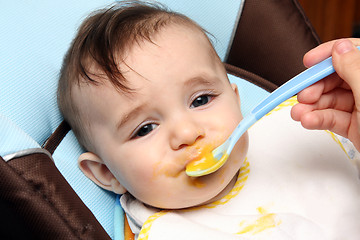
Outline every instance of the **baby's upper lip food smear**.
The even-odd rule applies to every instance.
[[[199,155],[200,156],[189,163],[188,163],[186,167],[186,171],[197,171],[205,169],[207,169],[213,165],[216,164],[217,161],[213,158],[211,151],[207,152]]]

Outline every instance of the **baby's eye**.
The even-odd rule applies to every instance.
[[[209,102],[210,102],[213,96],[209,95],[203,95],[199,96],[192,102],[190,107],[193,108],[199,107],[200,106],[205,105]]]
[[[148,134],[157,127],[157,124],[153,123],[148,123],[150,124],[147,124],[143,126],[139,129],[137,131],[134,135],[133,138],[140,137],[142,137]]]

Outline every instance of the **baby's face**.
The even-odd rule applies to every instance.
[[[197,31],[181,26],[174,25],[166,27],[153,38],[153,43],[145,42],[133,47],[125,57],[125,63],[119,63],[128,84],[136,92],[130,95],[119,92],[109,83],[96,86],[83,86],[76,96],[90,123],[89,134],[96,153],[124,188],[140,201],[156,207],[165,208],[183,208],[197,205],[210,201],[220,195],[233,181],[244,160],[248,143],[247,133],[240,139],[229,159],[221,169],[209,175],[197,178],[187,176],[185,172],[186,165],[205,151],[210,151],[220,145],[231,133],[242,118],[238,93],[235,85],[230,84],[221,62],[214,54],[207,39]]]

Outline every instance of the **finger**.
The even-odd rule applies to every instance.
[[[300,103],[311,104],[317,102],[323,94],[332,91],[337,88],[347,89],[346,90],[350,89],[348,85],[341,78],[340,80],[339,76],[335,73],[326,78],[299,92],[297,96],[298,100]]]
[[[306,67],[310,67],[316,64],[330,56],[331,56],[333,47],[336,42],[344,40],[345,39],[341,39],[339,40],[335,40],[324,43],[314,48],[308,52],[304,55],[303,62]],[[354,45],[360,45],[360,39],[356,38],[348,38],[347,40],[351,41]]]
[[[337,41],[333,40],[322,44],[312,49],[305,54],[303,58],[303,62],[306,67],[310,67],[316,64],[330,56],[331,56],[332,49],[334,44]]]
[[[316,129],[321,130],[329,130],[337,134],[344,136],[348,136],[348,130],[350,123],[352,114],[348,112],[341,111],[328,109],[324,109],[326,110],[313,111],[303,115],[300,121],[304,128],[312,130]]]
[[[297,94],[297,98],[298,102],[306,104],[310,104],[314,103],[319,100],[320,96],[324,91],[325,84],[324,86],[324,80],[320,80],[320,81],[308,87],[301,91]]]
[[[315,109],[311,106],[313,105],[305,104],[298,103],[291,108],[291,112],[290,113],[293,120],[297,121],[301,121],[302,116],[303,116],[308,113],[313,111]]]
[[[352,112],[354,109],[354,98],[351,91],[342,89],[338,89],[322,95],[318,100],[318,101],[311,104],[307,104],[299,103],[292,107],[291,112],[291,117],[296,121],[300,121],[303,116],[308,113],[314,111],[327,109],[331,109],[348,112]]]
[[[314,104],[312,104],[312,107],[317,110],[329,109],[333,109],[342,111],[353,112],[354,108],[354,99],[353,95],[351,91],[338,88],[334,90],[322,95],[319,100]]]
[[[340,77],[349,84],[353,92],[355,99],[357,103],[357,109],[360,109],[360,67],[360,51],[356,48],[354,44],[348,40],[342,40],[336,42],[334,46],[333,57],[333,64],[335,69]],[[359,43],[360,45],[360,40]]]

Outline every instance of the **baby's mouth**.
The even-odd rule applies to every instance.
[[[216,160],[213,156],[211,151],[203,154],[199,155],[199,157],[189,162],[186,166],[186,171],[189,172],[194,172],[201,171],[207,169],[208,169],[216,164],[217,164],[218,160]]]
[[[194,146],[192,147],[187,150],[185,158],[186,158],[185,165],[187,165],[193,162],[199,161],[201,159],[208,153],[212,153],[210,152],[214,149],[213,145],[207,144],[202,144],[204,145]]]
[[[196,171],[209,168],[210,167],[216,163],[216,160],[213,158],[212,153],[213,148],[214,150],[214,145],[206,144],[201,147],[198,147],[194,148],[193,153],[188,156],[188,159],[185,164],[186,168],[186,171]]]
[[[164,175],[168,177],[177,177],[181,174],[185,173],[186,175],[186,170],[190,164],[197,164],[201,163],[202,159],[208,154],[211,154],[212,149],[214,148],[213,145],[207,144],[201,144],[203,145],[198,145],[190,147],[189,147],[179,156],[172,162],[167,163],[169,164],[159,163],[154,169],[154,176],[157,176]]]
[[[185,166],[186,166],[191,163],[195,161],[197,161],[202,158],[203,153],[202,152],[201,150],[196,149],[194,150],[193,151],[193,152],[185,157],[186,161],[185,159]]]

